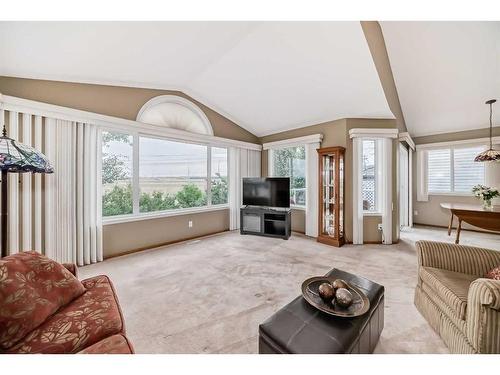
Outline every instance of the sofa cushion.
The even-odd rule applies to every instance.
[[[466,316],[467,298],[469,287],[472,282],[477,279],[477,276],[466,274],[430,267],[420,267],[419,274],[423,282],[427,284],[457,316],[460,320],[465,320]]]
[[[490,270],[485,276],[487,278],[495,280],[500,280],[500,265]]]
[[[461,319],[458,315],[441,297],[442,296],[438,294],[426,283],[422,283],[421,288],[422,292],[433,302],[433,304],[439,308],[440,312],[447,316],[447,317],[465,336],[466,332],[466,320]],[[441,321],[439,319],[438,327],[440,327]],[[439,328],[437,329],[439,332]]]
[[[125,336],[121,334],[117,334],[106,338],[86,348],[77,354],[133,354],[134,352],[133,347]]]
[[[64,307],[29,334],[13,347],[8,350],[9,353],[75,353],[109,336],[125,332],[122,316],[115,292],[109,279],[105,276],[97,276],[83,281],[82,282],[86,289],[85,293],[68,305]]]
[[[85,289],[81,282],[62,265],[36,252],[23,252],[0,259],[0,349],[8,349],[30,332],[41,324],[61,307],[67,304],[84,293]]]

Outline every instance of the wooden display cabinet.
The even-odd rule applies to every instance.
[[[318,234],[317,241],[326,244],[339,247],[345,244],[344,230],[344,192],[345,188],[344,173],[345,163],[344,165],[345,148],[341,147],[330,147],[317,150],[319,162],[319,207]]]

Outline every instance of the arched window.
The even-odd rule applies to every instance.
[[[182,97],[173,95],[162,95],[153,98],[146,102],[140,110],[137,116],[137,121],[145,123],[177,129],[199,134],[213,135],[213,130],[209,120],[203,111],[194,103]]]

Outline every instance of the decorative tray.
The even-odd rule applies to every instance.
[[[322,276],[320,277],[313,277],[304,281],[302,285],[302,293],[305,300],[311,305],[319,310],[331,315],[341,317],[355,317],[363,315],[369,310],[370,303],[364,292],[351,283],[347,283],[348,289],[352,294],[353,298],[352,304],[346,308],[341,307],[336,304],[332,304],[323,300],[319,295],[318,289],[321,284],[326,282],[331,283],[336,279]]]

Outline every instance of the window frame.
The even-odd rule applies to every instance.
[[[227,174],[228,195],[230,186],[229,165],[229,146],[212,142],[190,141],[138,131],[132,131],[126,128],[122,129],[111,127],[100,126],[99,132],[106,132],[127,134],[132,137],[132,207],[133,209],[132,214],[128,214],[109,216],[103,216],[101,211],[101,218],[103,225],[115,224],[120,223],[175,216],[212,211],[224,210],[229,208],[229,196],[227,203],[219,204],[212,204],[211,199],[211,183],[212,179],[211,172],[211,165],[212,161],[211,152],[212,147],[227,149],[228,176]],[[150,212],[140,212],[139,202],[140,198],[139,170],[140,154],[140,137],[151,138],[173,142],[205,146],[207,150],[207,204],[203,206],[186,208],[173,209]],[[99,152],[100,158],[102,163],[102,153]],[[103,148],[101,143],[99,151]],[[102,178],[100,182],[102,185]]]
[[[270,177],[287,177],[285,176],[275,176],[274,171],[273,154],[276,150],[289,148],[296,147],[304,147],[305,155],[305,176],[304,176],[306,188],[305,189],[306,197],[305,204],[303,205],[290,204],[290,209],[301,210],[307,211],[307,197],[308,193],[307,188],[307,145],[306,143],[303,144],[294,144],[288,145],[284,144],[283,146],[279,147],[275,147],[268,149],[268,171],[267,175]]]
[[[430,147],[426,150],[425,157],[425,187],[427,195],[436,196],[447,196],[468,197],[472,197],[473,195],[472,191],[468,192],[462,191],[455,191],[455,156],[454,150],[458,149],[462,149],[478,147],[482,147],[486,149],[487,145],[482,143],[466,143],[462,144],[453,144],[434,147]],[[436,192],[429,190],[429,151],[433,150],[448,150],[450,154],[450,191],[442,192]],[[483,169],[483,181],[477,183],[485,184],[486,176],[486,169],[484,163],[478,163]]]
[[[382,185],[383,181],[382,175],[382,170],[381,166],[383,162],[382,148],[379,141],[380,139],[369,137],[361,137],[361,159],[363,156],[363,141],[374,141],[374,165],[375,187],[374,191],[375,197],[375,210],[362,210],[363,216],[381,216],[382,214],[383,199],[382,195],[383,187]],[[362,168],[361,170],[361,179],[362,177]]]

